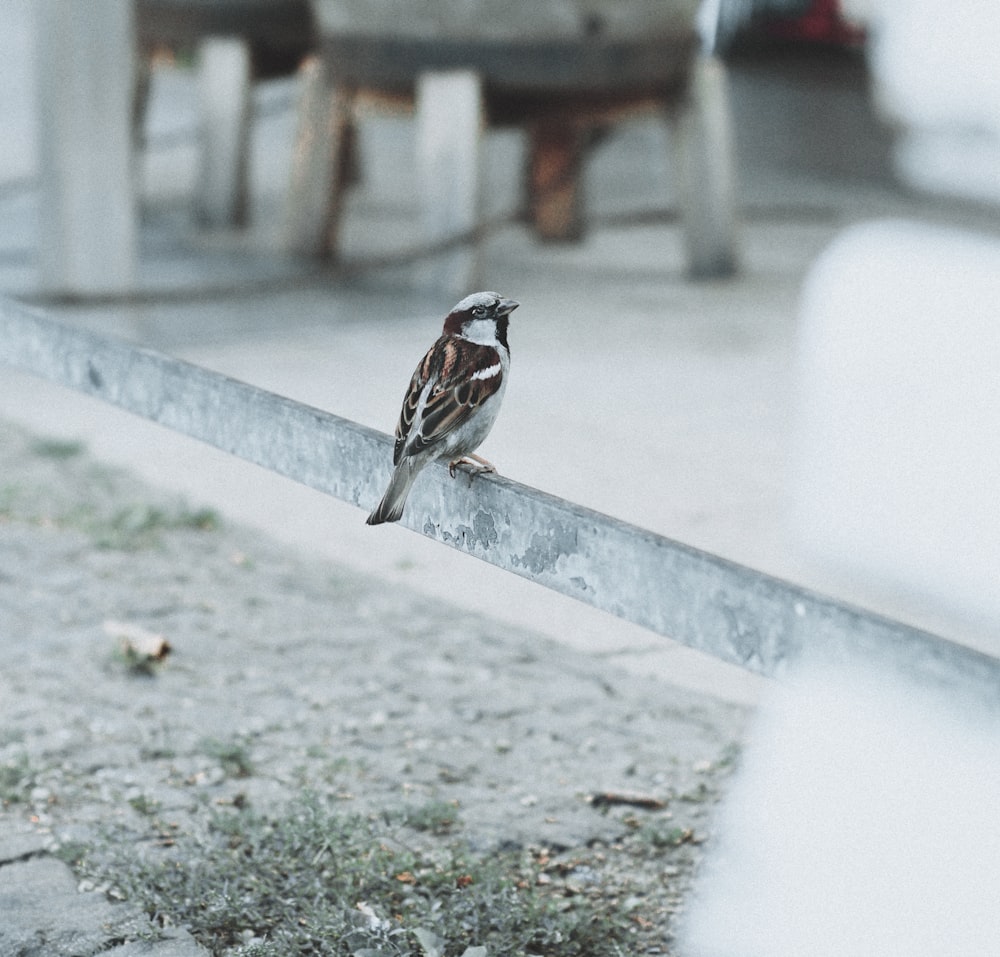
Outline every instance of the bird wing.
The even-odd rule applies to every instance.
[[[404,456],[412,456],[433,446],[466,421],[492,395],[500,389],[503,379],[501,356],[497,348],[453,336],[442,336],[429,350],[413,374],[395,432],[394,464],[398,465]]]

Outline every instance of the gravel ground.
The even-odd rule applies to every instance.
[[[0,796],[0,840],[37,839],[44,852],[106,839],[110,832],[148,839],[155,820],[183,833],[208,807],[249,806],[263,813],[284,806],[307,788],[362,813],[448,802],[456,808],[459,838],[476,852],[516,846],[546,848],[552,854],[597,854],[599,880],[617,889],[630,880],[648,902],[646,952],[662,952],[693,869],[711,838],[711,811],[725,784],[747,719],[744,710],[614,669],[599,657],[580,655],[540,637],[299,554],[93,462],[79,446],[49,442],[0,423]],[[654,830],[678,836],[657,854],[617,856],[609,851]],[[146,665],[124,646],[149,632],[171,645],[165,661]],[[593,799],[606,792],[658,799],[659,809]]]

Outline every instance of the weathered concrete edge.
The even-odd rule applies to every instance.
[[[431,467],[415,486],[402,524],[419,533],[708,654],[770,677],[780,674],[788,661],[808,651],[835,657],[851,654],[883,659],[910,674],[945,688],[968,688],[1000,708],[1000,661],[955,643],[837,601],[496,475],[448,477],[445,467]],[[366,510],[376,502],[388,477],[392,439],[375,430],[183,361],[117,340],[72,328],[14,302],[0,299],[0,362],[101,399]],[[372,529],[373,544],[385,529]]]

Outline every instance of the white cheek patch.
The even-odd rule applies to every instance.
[[[462,329],[462,337],[475,343],[492,346],[496,345],[497,340],[496,336],[497,330],[496,321],[484,319],[475,319],[465,323]]]
[[[489,367],[476,371],[472,376],[472,380],[482,380],[494,377],[501,373],[501,365],[499,362]]]

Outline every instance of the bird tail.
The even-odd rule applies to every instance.
[[[367,518],[366,523],[370,525],[375,525],[388,522],[396,522],[401,518],[405,502],[419,470],[410,459],[404,459],[394,470],[388,486],[380,502]]]

